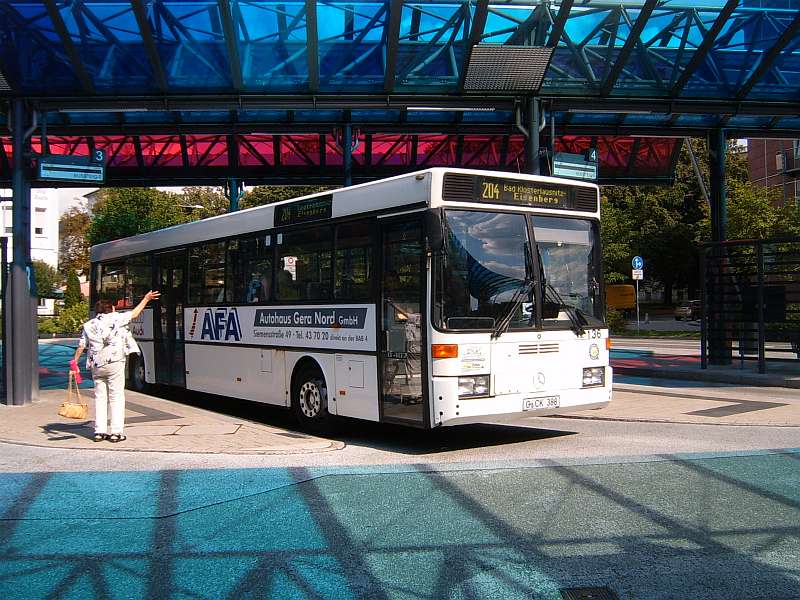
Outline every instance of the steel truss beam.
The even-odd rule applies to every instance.
[[[59,37],[69,60],[70,64],[76,75],[83,89],[83,92],[88,95],[94,95],[94,87],[88,72],[75,47],[58,8],[54,0],[45,0],[45,4],[48,14]]]

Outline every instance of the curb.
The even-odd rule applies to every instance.
[[[0,443],[28,447],[35,447],[56,450],[82,450],[110,452],[160,453],[175,454],[212,455],[289,455],[322,453],[341,450],[347,446],[344,442],[336,441],[331,441],[327,447],[315,449],[301,449],[289,450],[267,449],[260,450],[256,449],[230,450],[194,450],[188,449],[184,450],[168,449],[153,449],[130,447],[117,447],[111,448],[107,446],[93,447],[73,445],[55,446],[0,438]]]

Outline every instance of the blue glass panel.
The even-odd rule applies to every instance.
[[[409,110],[407,113],[407,121],[410,123],[451,123],[455,121],[456,114],[452,112],[442,111],[415,111]]]
[[[668,122],[671,117],[670,115],[660,114],[629,114],[625,116],[624,121],[623,120],[624,125],[657,126],[667,126]]]
[[[231,116],[229,111],[180,111],[180,118],[183,123],[225,123],[231,121]]]
[[[41,2],[0,2],[0,59],[5,77],[12,86],[23,93],[41,94],[60,93],[73,93],[81,89],[73,68],[53,24]]]
[[[170,87],[175,91],[226,91],[231,89],[231,76],[222,28],[218,3],[212,0],[184,2],[169,0],[152,2],[151,24],[159,55]]]
[[[465,123],[509,123],[513,122],[513,113],[509,111],[469,111],[462,113],[462,121]]]
[[[271,122],[280,123],[288,121],[288,111],[282,110],[250,110],[246,111],[239,111],[238,116],[239,120],[243,122]]]
[[[769,125],[773,117],[755,116],[733,116],[728,122],[726,126],[732,128],[740,127],[747,128],[763,128],[769,126]]]
[[[497,43],[502,44],[514,42],[515,44],[526,43],[530,40],[535,43],[536,39],[524,34],[532,28],[526,27],[526,23],[533,15],[537,5],[509,5],[505,6],[492,4],[492,10],[488,13],[484,31],[481,37],[481,43]],[[549,26],[542,29],[542,34],[549,35]],[[518,39],[521,32],[523,39]]]
[[[144,111],[140,112],[128,112],[124,113],[124,121],[130,123],[148,123],[146,124],[155,123],[174,124],[175,120],[172,114],[166,111]],[[140,133],[147,133],[145,132],[137,132]]]
[[[357,110],[351,112],[352,122],[369,123],[375,122],[388,123],[394,123],[399,121],[401,113],[399,110]]]
[[[320,75],[320,89],[324,91],[382,92],[384,79],[384,40],[388,11],[388,3],[380,2],[340,3],[317,4],[318,36],[318,52]]]
[[[717,115],[686,114],[679,116],[675,123],[675,127],[714,127],[718,126],[720,117]]]
[[[457,90],[458,82],[465,49],[465,42],[469,34],[468,27],[472,23],[475,9],[473,4],[457,2],[405,2],[402,11],[395,77],[395,89],[399,91],[429,91],[433,87],[439,92],[449,92]]]
[[[84,2],[60,3],[59,12],[77,52],[91,77],[95,91],[102,93],[122,93],[151,92],[157,89],[152,70],[144,49],[141,36],[132,8],[116,3]]]
[[[276,92],[307,91],[309,86],[309,72],[307,52],[307,32],[305,10],[305,2],[254,1],[250,2],[239,2],[234,5],[239,55],[242,66],[242,74],[245,91],[271,93]]]
[[[337,110],[319,110],[315,111],[311,110],[299,110],[294,112],[295,121],[302,122],[320,122],[343,121],[345,112]]]
[[[751,6],[740,6],[726,22],[703,63],[691,76],[682,93],[683,97],[729,97],[734,96],[759,64],[761,58],[774,44],[796,15],[796,10],[781,10],[765,8],[760,3],[757,7],[748,2]],[[797,96],[797,75],[791,73],[792,64],[797,65],[793,56],[786,56],[773,66],[787,68],[788,81],[773,69],[755,87],[748,98],[753,97],[784,99]]]

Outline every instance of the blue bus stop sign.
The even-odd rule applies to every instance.
[[[632,260],[632,265],[633,269],[641,270],[643,267],[644,262],[641,256],[635,256]]]

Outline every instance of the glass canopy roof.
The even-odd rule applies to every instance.
[[[527,120],[527,98],[536,94],[559,136],[641,137],[698,135],[722,127],[733,137],[797,136],[800,129],[800,0],[560,0],[381,0],[6,0],[0,3],[0,98],[24,97],[46,115],[48,131],[61,136],[166,135],[326,135],[346,122],[370,135],[504,136],[507,145]],[[466,71],[488,68],[470,60],[476,47],[552,49],[540,90],[470,89]],[[490,68],[507,68],[502,59]],[[2,116],[0,132],[8,129]]]

